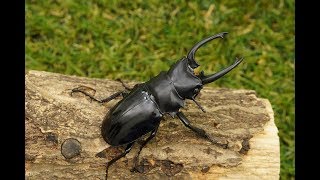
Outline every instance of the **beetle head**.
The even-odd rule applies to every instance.
[[[175,65],[173,65],[167,73],[173,83],[174,86],[178,93],[183,99],[188,98],[186,99],[191,99],[195,97],[199,92],[202,88],[203,85],[201,79],[197,76],[195,74],[193,69],[189,66],[187,58],[182,58],[182,59],[178,61]]]
[[[194,70],[196,68],[200,65],[195,61],[195,54],[198,49],[205,44],[210,41],[219,38],[223,38],[228,32],[223,32],[218,34],[217,34],[204,39],[193,46],[187,55],[188,56],[183,58],[169,69],[168,74],[172,81],[179,95],[183,98],[191,99],[193,100],[198,94],[204,85],[212,82],[218,79],[229,72],[239,64],[240,64],[243,59],[236,59],[234,64],[216,73],[211,75],[205,76],[203,70],[199,75],[195,75]]]

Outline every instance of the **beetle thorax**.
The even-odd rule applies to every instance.
[[[187,58],[182,58],[182,59],[172,66],[171,67],[167,74],[170,78],[175,88],[180,96],[185,99],[191,99],[197,95],[202,88],[202,82],[200,78],[195,75],[193,70],[188,64]]]

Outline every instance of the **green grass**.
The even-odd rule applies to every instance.
[[[270,100],[275,112],[275,117],[281,141],[281,179],[295,179],[294,152],[294,130],[294,77],[295,39],[294,18],[295,4],[294,0],[252,1],[243,0],[235,1],[189,1],[185,0],[164,2],[159,0],[142,1],[93,0],[89,1],[63,0],[26,0],[26,56],[26,69],[42,70],[66,74],[100,78],[120,78],[130,80],[146,81],[151,77],[157,75],[161,70],[166,70],[176,61],[187,54],[188,50],[198,41],[213,34],[225,31],[229,32],[226,39],[213,41],[199,50],[196,56],[197,60],[201,65],[199,69],[209,73],[213,73],[233,63],[236,56],[245,56],[245,61],[229,74],[212,84],[213,87],[243,88],[256,90],[259,96]]]

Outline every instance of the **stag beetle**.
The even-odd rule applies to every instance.
[[[230,66],[214,74],[205,76],[203,71],[197,76],[193,70],[199,66],[195,59],[195,53],[201,46],[210,41],[219,38],[223,38],[228,32],[223,32],[202,40],[192,47],[188,54],[173,65],[170,68],[167,72],[163,72],[152,78],[147,82],[135,85],[132,89],[123,84],[126,89],[131,91],[128,93],[125,91],[118,92],[102,100],[95,99],[92,95],[84,91],[79,87],[72,90],[72,93],[76,92],[80,92],[84,94],[97,102],[104,103],[122,95],[123,99],[118,102],[114,107],[112,107],[105,117],[102,123],[101,133],[104,140],[112,146],[127,145],[123,153],[106,163],[106,178],[109,166],[127,154],[132,148],[135,141],[147,133],[151,132],[150,136],[142,143],[138,152],[134,159],[134,166],[132,171],[137,171],[138,157],[142,149],[156,134],[160,123],[163,118],[164,114],[168,114],[173,117],[177,116],[181,120],[184,125],[202,137],[216,144],[220,144],[216,140],[207,134],[203,129],[193,126],[183,113],[178,110],[184,106],[185,99],[191,99],[204,113],[205,111],[195,99],[204,85],[213,82],[226,74],[242,62],[243,58],[238,59]]]

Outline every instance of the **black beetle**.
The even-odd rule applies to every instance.
[[[206,76],[203,71],[198,75],[194,74],[194,69],[200,65],[195,60],[195,53],[201,46],[210,41],[217,38],[223,38],[227,32],[223,32],[202,40],[192,47],[186,58],[185,56],[177,62],[166,72],[162,72],[158,75],[152,78],[147,82],[135,85],[132,89],[127,87],[122,83],[127,90],[131,90],[129,94],[124,91],[118,92],[102,100],[98,100],[84,91],[79,87],[72,90],[72,93],[76,92],[80,92],[88,96],[92,99],[101,103],[107,102],[121,95],[125,97],[109,110],[103,121],[101,131],[102,136],[105,141],[112,146],[126,145],[125,151],[121,154],[105,164],[107,165],[106,176],[107,176],[109,166],[128,153],[131,149],[135,141],[147,133],[151,132],[150,136],[142,143],[138,152],[134,159],[134,165],[133,171],[137,170],[138,157],[143,147],[156,135],[160,122],[163,118],[164,114],[168,114],[173,117],[178,116],[184,125],[199,135],[214,143],[218,144],[217,140],[209,136],[204,130],[191,125],[190,121],[185,116],[179,109],[183,107],[186,99],[193,100],[204,113],[205,111],[195,99],[204,85],[214,81],[226,74],[242,62],[243,58],[236,59],[235,63],[219,72]],[[227,144],[219,144],[226,148]]]

